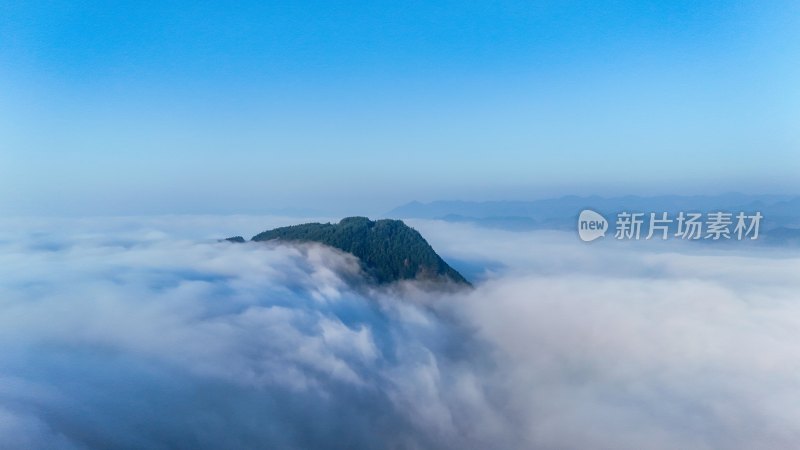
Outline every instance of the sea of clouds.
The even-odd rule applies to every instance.
[[[508,232],[434,221],[410,221],[447,260],[473,277],[475,289],[433,291],[413,283],[376,289],[359,282],[358,262],[351,256],[316,245],[230,244],[216,239],[237,234],[249,237],[267,228],[301,222],[291,218],[231,216],[172,216],[147,218],[5,219],[0,229],[0,448],[53,449],[166,448],[607,449],[795,449],[800,437],[800,254],[778,248],[600,241],[583,244],[572,232]]]

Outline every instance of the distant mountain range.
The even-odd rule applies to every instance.
[[[748,213],[759,211],[764,217],[762,224],[765,236],[774,231],[773,243],[792,242],[800,240],[800,196],[762,195],[751,195],[731,193],[718,195],[690,196],[667,195],[661,196],[629,196],[611,197],[589,196],[571,196],[531,201],[491,201],[481,202],[459,201],[436,201],[428,203],[412,202],[396,208],[386,214],[391,217],[433,219],[455,222],[471,223],[483,227],[518,231],[540,229],[574,230],[578,215],[582,209],[591,209],[611,218],[623,211],[634,212],[666,212],[673,216],[681,211],[704,213],[718,211],[737,213],[741,211]]]
[[[441,258],[418,232],[399,220],[383,220],[373,221],[363,217],[347,217],[337,224],[325,223],[309,223],[278,228],[262,232],[253,237],[251,241],[315,242],[333,247],[358,257],[367,276],[380,284],[409,279],[443,282],[469,285],[468,281]],[[246,242],[241,236],[226,239],[232,242]]]

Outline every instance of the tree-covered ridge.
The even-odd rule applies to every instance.
[[[338,224],[324,223],[309,223],[278,228],[260,233],[252,238],[253,241],[265,241],[276,240],[300,242],[318,242],[352,254],[359,258],[365,271],[380,283],[385,283],[406,279],[444,280],[448,279],[457,283],[470,284],[463,276],[447,264],[418,232],[401,221],[388,219],[372,221],[364,217],[350,217],[341,220]]]

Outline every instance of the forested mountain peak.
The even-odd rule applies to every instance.
[[[450,281],[461,284],[470,284],[467,280],[443,260],[417,231],[400,220],[385,219],[373,221],[365,217],[347,217],[336,224],[328,223],[309,223],[277,228],[260,233],[253,237],[252,241],[260,242],[275,240],[289,242],[315,242],[330,246],[354,255],[360,259],[365,273],[380,283],[411,279],[442,281]]]

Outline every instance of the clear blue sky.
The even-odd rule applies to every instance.
[[[637,2],[523,1],[203,2],[199,1],[23,2],[0,0],[0,214],[103,214],[257,212],[286,207],[369,213],[415,199],[520,199],[572,193],[710,193],[735,190],[756,193],[800,193],[800,2],[642,1]]]

